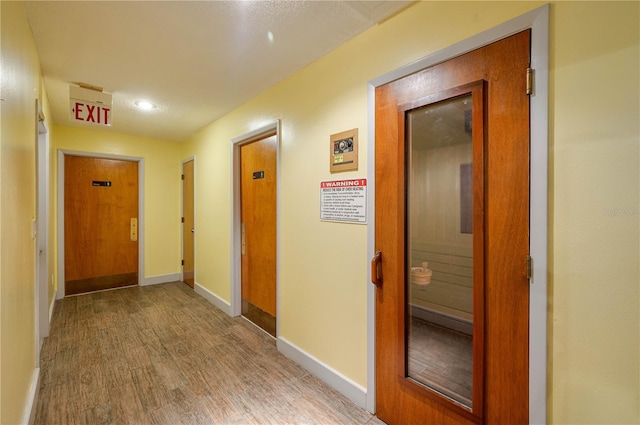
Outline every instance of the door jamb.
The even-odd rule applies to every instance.
[[[40,351],[43,339],[49,335],[50,316],[49,291],[49,275],[50,271],[49,220],[50,215],[49,208],[49,149],[50,145],[48,128],[40,101],[36,100],[37,135],[36,146],[37,207],[36,218],[36,244],[35,248],[36,264],[35,304],[36,342],[36,367],[40,366]]]
[[[529,422],[533,424],[547,424],[547,266],[548,234],[548,127],[549,55],[549,5],[545,5],[506,22],[369,81],[368,88],[368,148],[367,175],[369,186],[368,208],[370,216],[367,225],[367,250],[369,258],[373,258],[375,247],[375,89],[388,83],[525,30],[531,29],[531,66],[535,75],[534,90],[530,98],[530,255],[534,259],[532,276],[530,280],[529,343]],[[375,303],[376,289],[374,285],[367,283],[367,386],[366,409],[375,413],[376,390],[375,360]],[[370,269],[366,281],[371,282]]]
[[[65,240],[64,223],[64,162],[66,155],[108,159],[124,160],[138,162],[138,285],[144,285],[144,244],[145,236],[144,203],[144,157],[127,156],[94,152],[88,152],[63,149],[58,149],[57,184],[57,215],[58,219],[57,224],[58,246],[58,286],[56,294],[56,299],[61,299],[65,297],[64,293],[65,285],[65,272],[64,268],[65,260],[64,244]]]
[[[276,241],[276,311],[280,312],[280,287],[279,283],[280,257],[280,188],[280,154],[281,124],[280,119],[270,123],[235,138],[231,139],[231,189],[230,200],[231,210],[230,214],[231,220],[230,227],[231,231],[230,244],[231,261],[230,274],[231,288],[230,295],[230,316],[237,316],[241,314],[241,246],[240,242],[241,234],[241,212],[240,179],[241,173],[240,150],[241,146],[273,135],[276,136]],[[279,335],[280,321],[276,319],[276,339]]]
[[[196,202],[196,194],[195,190],[196,180],[196,159],[195,154],[181,161],[181,172],[184,176],[184,166],[186,162],[193,161],[193,183],[194,187],[193,198],[193,211],[194,227],[195,229],[196,212],[195,208]],[[180,211],[181,217],[184,217],[184,180],[182,180],[181,191],[181,209]],[[184,223],[182,223],[181,230],[181,259],[184,260]],[[193,259],[194,262],[193,266],[194,270],[194,290],[196,285],[195,276],[196,262],[195,233],[194,234]],[[180,277],[181,281],[184,281],[184,265],[181,266]]]

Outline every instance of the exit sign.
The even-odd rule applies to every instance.
[[[85,101],[73,100],[71,102],[71,119],[75,121],[79,121],[107,126],[111,126],[111,116],[110,118],[111,111],[110,107],[106,107],[101,104],[93,104]]]
[[[88,89],[80,87],[70,86],[70,117],[71,121],[82,122],[98,125],[111,126],[111,94],[95,90]]]

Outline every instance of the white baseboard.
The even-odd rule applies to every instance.
[[[277,347],[280,352],[304,368],[362,408],[366,410],[366,397],[367,393],[366,389],[320,361],[311,355],[284,338],[280,336],[277,340]]]
[[[282,337],[277,338],[277,347],[280,352],[301,366],[352,401],[359,406],[366,410],[366,397],[367,393],[366,389],[320,361],[294,344]],[[196,282],[194,285],[195,292],[202,296],[225,313],[231,316],[231,307],[230,303],[224,300],[206,288]]]
[[[34,408],[37,393],[39,385],[39,380],[40,368],[35,368],[32,375],[31,385],[29,391],[27,399],[27,403],[25,407],[21,421],[21,424],[25,425],[30,424],[33,418],[32,416]]]
[[[194,287],[195,292],[202,296],[215,306],[221,310],[228,315],[231,316],[231,304],[221,298],[206,288],[195,282]]]
[[[161,275],[153,276],[144,278],[140,283],[140,286],[146,286],[165,283],[179,281],[180,279],[180,273],[172,273],[174,274]]]

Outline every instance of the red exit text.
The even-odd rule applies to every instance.
[[[108,126],[111,126],[110,118],[111,108],[101,105],[76,101],[71,102],[71,116],[73,120]]]

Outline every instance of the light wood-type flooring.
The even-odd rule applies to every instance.
[[[471,406],[472,392],[472,355],[473,343],[472,336],[451,330],[413,317],[408,350],[409,364],[409,375],[416,380],[447,396],[467,406]]]
[[[152,286],[127,288],[66,298],[56,303],[50,333],[42,348],[40,384],[32,419],[35,424],[357,424],[379,425],[383,423],[326,385],[277,351],[274,340],[243,318],[230,318],[183,283],[176,282]]]

